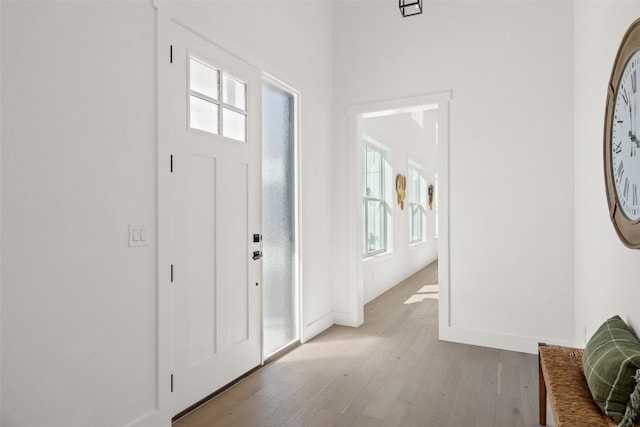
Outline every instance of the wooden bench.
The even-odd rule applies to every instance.
[[[541,343],[538,347],[539,373],[539,421],[541,426],[546,426],[547,418],[547,394],[550,402],[556,427],[575,427],[579,426],[600,427],[615,427],[616,423],[610,418],[602,413],[593,400],[583,373],[582,360],[582,350],[574,348],[547,345]]]

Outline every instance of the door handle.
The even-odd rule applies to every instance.
[[[253,254],[253,260],[257,260],[261,258],[262,258],[263,255],[261,251],[254,251]]]

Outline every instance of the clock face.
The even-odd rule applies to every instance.
[[[637,221],[640,217],[640,111],[640,90],[638,86],[638,74],[640,74],[640,51],[636,51],[627,63],[621,76],[614,107],[613,122],[611,126],[611,168],[613,181],[620,208],[626,217],[631,221]]]

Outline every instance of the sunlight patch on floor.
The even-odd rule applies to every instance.
[[[408,298],[403,304],[412,304],[421,302],[427,299],[435,299],[435,300],[439,299],[439,284],[433,285],[426,285],[419,289],[417,293]]]

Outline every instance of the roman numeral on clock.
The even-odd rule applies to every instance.
[[[632,186],[632,204],[637,207],[638,203],[637,185],[635,182]]]
[[[620,154],[622,152],[622,148],[621,147],[622,141],[619,141],[619,142],[615,144],[614,151],[616,154]]]
[[[628,178],[625,177],[624,185],[623,189],[623,193],[624,199],[628,199],[629,189],[629,182]]]
[[[635,94],[637,90],[637,79],[636,70],[634,69],[630,76],[631,78],[632,92]]]
[[[625,104],[629,105],[629,98],[628,93],[625,87],[623,87],[622,90],[621,95],[625,103]]]
[[[623,161],[621,161],[617,169],[617,175],[620,180],[624,172],[624,165]]]

